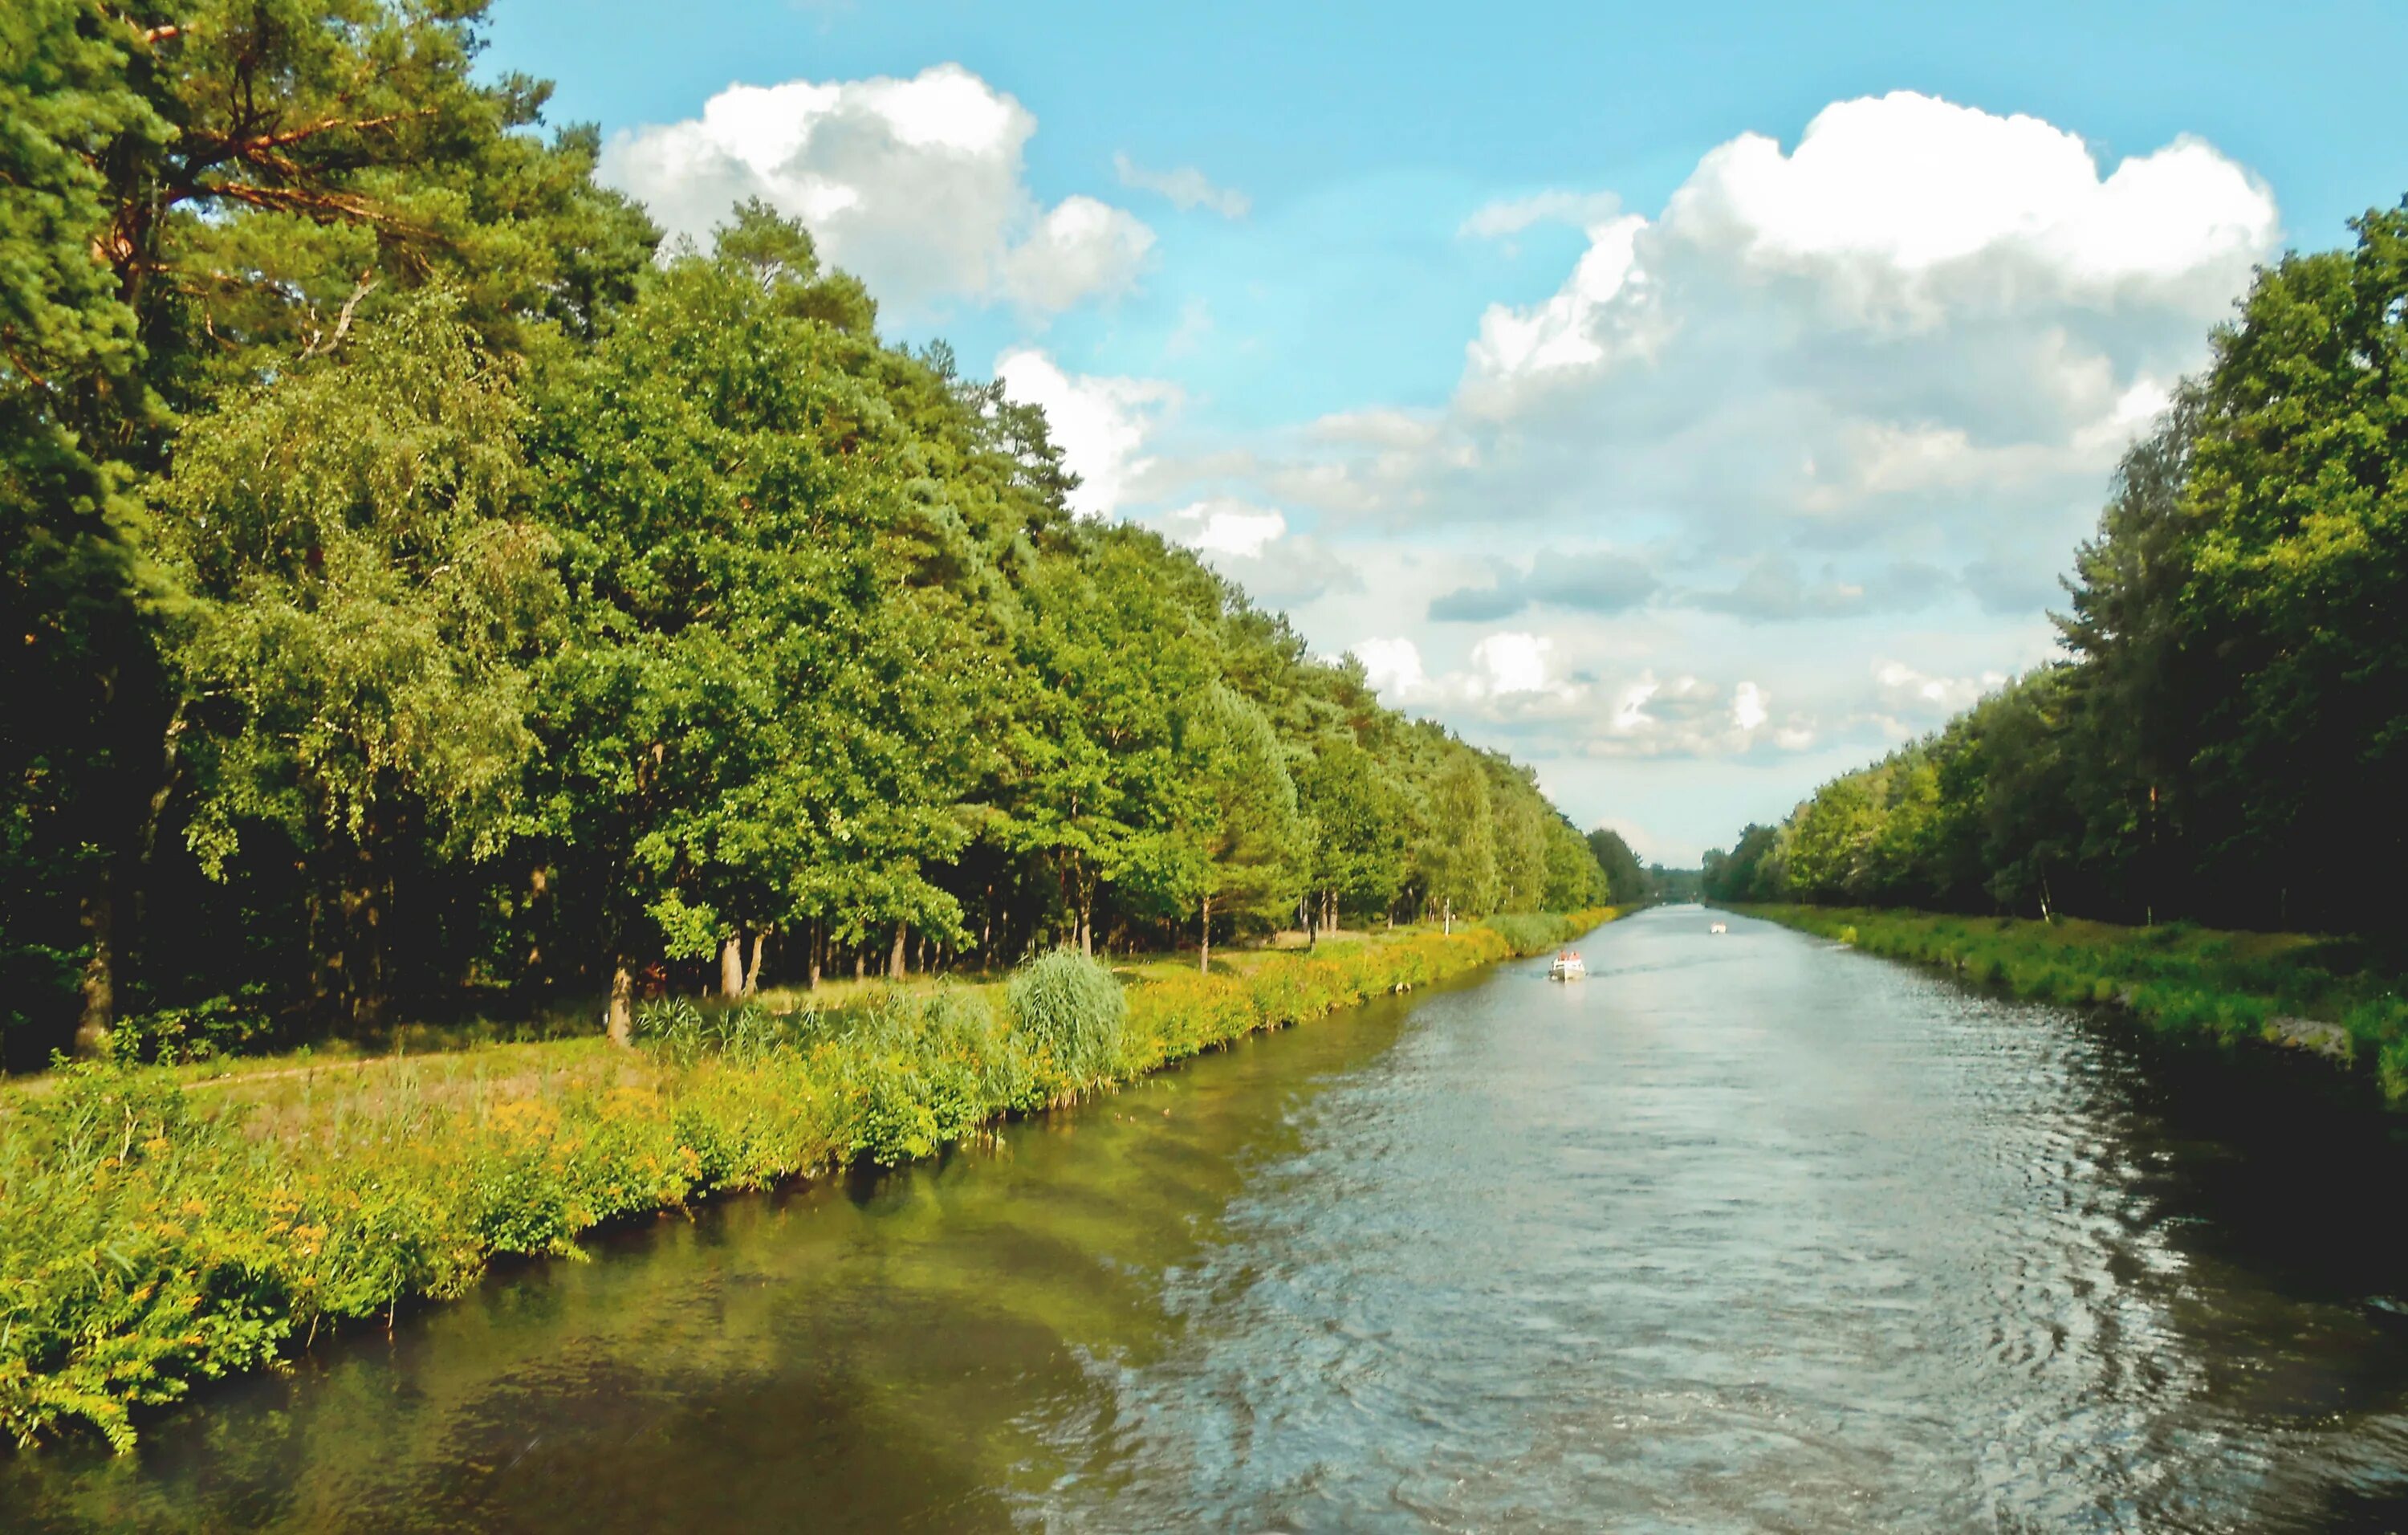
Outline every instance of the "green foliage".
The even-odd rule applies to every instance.
[[[1157,534],[1073,520],[1068,476],[1042,413],[958,374],[951,352],[885,345],[863,284],[824,265],[807,230],[754,201],[663,263],[642,212],[592,181],[595,131],[538,132],[546,86],[478,71],[484,0],[205,0],[179,10],[33,0],[0,24],[0,631],[27,637],[26,683],[0,759],[0,1047],[20,1069],[72,1038],[96,1050],[110,1021],[253,992],[292,1035],[375,1034],[401,1011],[523,1010],[644,985],[688,991],[716,957],[741,955],[722,986],[805,983],[824,967],[1001,966],[1066,940],[1086,950],[1261,939],[1279,929],[1603,900],[1596,861],[1520,767],[1380,706],[1358,663],[1318,661],[1290,626]]]
[[[1457,757],[1443,769],[1435,786],[1430,810],[1432,835],[1420,851],[1421,871],[1426,883],[1427,907],[1467,916],[1495,909],[1499,891],[1494,803],[1487,777],[1473,759]]]
[[[218,996],[186,1005],[165,1007],[122,1017],[110,1034],[109,1052],[114,1059],[126,1064],[181,1065],[242,1054],[255,1050],[276,1036],[276,1025],[262,1007],[264,988],[254,987],[243,996]]]
[[[1607,900],[1623,905],[1637,905],[1654,895],[1652,883],[1638,855],[1619,833],[1601,826],[1588,833],[1585,839],[1593,859],[1605,881]]]
[[[1127,1011],[1120,984],[1105,967],[1073,949],[1061,948],[1030,959],[1014,972],[1006,996],[1014,1034],[1038,1064],[1039,1076],[1061,1080],[1074,1093],[1100,1076],[1116,1061]]]

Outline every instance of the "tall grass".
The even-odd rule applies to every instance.
[[[1056,1072],[1076,1088],[1106,1075],[1118,1058],[1126,1019],[1126,1006],[1121,987],[1106,967],[1074,948],[1064,947],[1027,961],[1011,976],[1007,994],[1014,1033],[1037,1061],[1039,1073]]]
[[[576,1240],[595,1227],[734,1190],[759,1189],[856,1158],[891,1165],[971,1136],[999,1117],[1062,1102],[1264,1028],[1283,1026],[1527,950],[1493,925],[1267,958],[1247,975],[1171,976],[1124,985],[1079,954],[1044,954],[1010,978],[999,1016],[991,987],[880,993],[840,1009],[711,1012],[678,1002],[645,1011],[635,1053],[606,1052],[591,1040],[523,1048],[545,1064],[513,1083],[423,1079],[408,1066],[387,1074],[374,1095],[304,1105],[300,1123],[251,1124],[152,1066],[81,1064],[0,1096],[0,1429],[22,1445],[81,1427],[130,1448],[140,1411],[179,1399],[194,1384],[263,1365],[332,1324],[392,1317],[402,1304],[461,1295],[497,1255],[581,1255]],[[1610,916],[1591,911],[1516,931],[1543,949]]]

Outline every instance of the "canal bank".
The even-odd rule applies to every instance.
[[[2168,1035],[2233,1043],[2253,1040],[2320,1057],[2344,1071],[2363,1071],[2393,1105],[2408,1097],[2408,1014],[2399,954],[2359,939],[2204,929],[2184,923],[2135,927],[2074,919],[1982,918],[1898,910],[1751,903],[1733,908],[1876,954],[1934,966],[1980,985],[2000,987],[2019,997],[2103,1008],[2128,1014]]]
[[[1010,1529],[2386,1528],[2408,1515],[2408,1311],[2396,1248],[2336,1166],[2382,1189],[2408,1174],[2385,1116],[2332,1112],[2337,1083],[2314,1071],[2270,1094],[2259,1071],[2059,1008],[1987,995],[1742,916],[1720,938],[1698,910],[1639,912],[1584,941],[1591,981],[1550,986],[1540,960],[1506,964],[1349,1013],[1344,1026],[1271,1032],[949,1155],[627,1227],[590,1243],[595,1261],[507,1270],[394,1332],[359,1331],[159,1419],[128,1458],[71,1445],[0,1464],[0,1506],[24,1529]]]
[[[0,1431],[23,1443],[86,1427],[131,1449],[137,1413],[179,1401],[194,1385],[276,1363],[328,1327],[375,1318],[390,1327],[404,1305],[466,1295],[495,1258],[584,1255],[580,1238],[597,1228],[732,1192],[766,1189],[863,1159],[889,1164],[928,1155],[1007,1116],[1063,1105],[1261,1030],[1281,1028],[1557,942],[1612,915],[1530,916],[1268,958],[1241,976],[1157,975],[1123,989],[1093,971],[1110,999],[1110,1017],[1085,1016],[1044,983],[1014,981],[1006,1008],[968,989],[892,995],[838,1014],[740,1015],[687,1030],[669,1020],[655,1049],[627,1054],[587,1040],[523,1058],[512,1075],[466,1074],[437,1057],[379,1082],[374,1098],[338,1088],[321,1105],[304,1083],[291,1117],[248,1116],[229,1094],[194,1095],[165,1072],[81,1066],[12,1091],[0,1120]],[[1073,975],[1082,965],[1065,960],[1035,968]]]

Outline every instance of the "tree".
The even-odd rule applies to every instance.
[[[1350,905],[1359,910],[1384,911],[1401,889],[1408,874],[1406,814],[1399,789],[1381,770],[1380,763],[1349,734],[1321,742],[1300,765],[1296,776],[1299,805],[1312,832],[1309,886],[1318,897],[1313,926],[1335,925],[1340,910]]]
[[[109,401],[148,423],[157,413],[141,383],[136,317],[92,243],[109,208],[105,163],[112,146],[155,150],[173,131],[126,75],[129,37],[87,0],[26,0],[0,14],[0,634],[6,634],[7,708],[0,710],[0,1054],[17,1036],[24,1055],[37,1061],[76,1020],[83,1047],[95,1049],[114,1015],[118,946],[109,891],[132,852],[122,831],[138,813],[159,743],[120,699],[156,694],[152,621],[165,592],[147,554],[147,521],[132,467],[119,459],[117,435],[100,429]]]
[[[1306,833],[1276,738],[1261,711],[1223,683],[1206,688],[1181,721],[1180,754],[1185,782],[1181,826],[1186,885],[1199,916],[1200,967],[1209,972],[1211,925],[1215,911],[1240,915],[1273,914],[1290,903],[1301,880]]]
[[[1618,832],[1601,825],[1587,834],[1586,840],[1590,853],[1604,875],[1612,902],[1629,906],[1648,898],[1652,893],[1648,878],[1636,854]]]
[[[575,914],[614,981],[653,954],[697,958],[768,928],[810,924],[814,947],[833,942],[863,954],[881,937],[898,956],[910,931],[963,939],[959,903],[929,876],[971,833],[962,802],[982,761],[962,696],[991,667],[947,577],[982,566],[967,528],[913,498],[908,440],[882,388],[890,356],[838,323],[856,313],[851,281],[822,275],[802,230],[767,228],[756,208],[742,210],[713,256],[681,256],[586,359],[561,370],[541,411],[538,458],[552,515],[566,538],[578,638],[545,671],[549,842],[587,906]]]
[[[354,326],[411,288],[454,281],[465,318],[493,341],[533,346],[545,321],[592,328],[602,305],[630,291],[655,237],[639,210],[589,180],[596,136],[573,131],[548,146],[530,136],[546,90],[519,77],[486,85],[471,79],[483,5],[405,6],[375,0],[208,0],[171,8],[150,0],[31,0],[0,23],[0,242],[7,242],[0,410],[10,439],[0,537],[7,601],[46,641],[23,657],[49,700],[39,750],[10,743],[10,848],[50,872],[13,864],[8,888],[64,881],[82,916],[82,1039],[96,1042],[111,1016],[150,857],[170,765],[179,683],[165,670],[155,616],[176,599],[161,582],[137,491],[170,464],[178,420],[338,347]]]
[[[562,607],[552,537],[525,518],[517,403],[504,367],[479,349],[446,296],[430,295],[358,332],[339,355],[311,360],[239,399],[186,445],[162,499],[171,515],[164,541],[190,599],[171,626],[170,659],[190,693],[171,729],[192,791],[184,837],[211,878],[224,878],[254,840],[272,834],[279,860],[303,863],[309,929],[324,963],[310,990],[364,1017],[379,1015],[393,984],[386,960],[401,869],[416,856],[489,858],[521,829],[521,770],[535,741],[526,723],[530,662],[555,635]]]
[[[1472,753],[1459,748],[1451,753],[1434,786],[1428,809],[1428,822],[1415,859],[1425,882],[1425,900],[1450,928],[1455,914],[1474,915],[1494,910],[1498,889],[1492,796],[1486,775]]]

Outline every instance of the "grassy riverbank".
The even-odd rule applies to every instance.
[[[403,1303],[460,1296],[502,1255],[580,1255],[576,1238],[595,1227],[733,1191],[763,1188],[865,1157],[888,1164],[924,1155],[1001,1118],[1066,1103],[1232,1040],[1554,945],[1614,913],[1505,917],[1448,935],[1426,931],[1255,959],[1236,974],[1139,965],[1119,977],[1071,954],[1044,957],[995,984],[878,993],[823,1009],[754,1007],[712,1014],[675,1004],[649,1011],[642,1048],[628,1053],[587,1038],[323,1068],[275,1064],[198,1082],[158,1069],[77,1066],[0,1094],[0,1429],[22,1445],[85,1425],[122,1449],[134,1442],[137,1411],[179,1399],[195,1383],[269,1364],[327,1326],[392,1315]]]
[[[2401,956],[2355,939],[2209,930],[2180,923],[2139,928],[2086,921],[1964,917],[1889,910],[1767,904],[1737,909],[1879,954],[1940,966],[2028,998],[2122,1009],[2163,1031],[2233,1040],[2254,1039],[2318,1052],[2346,1066],[2372,1066],[2390,1100],[2408,1098],[2408,1001],[2403,1001]]]

